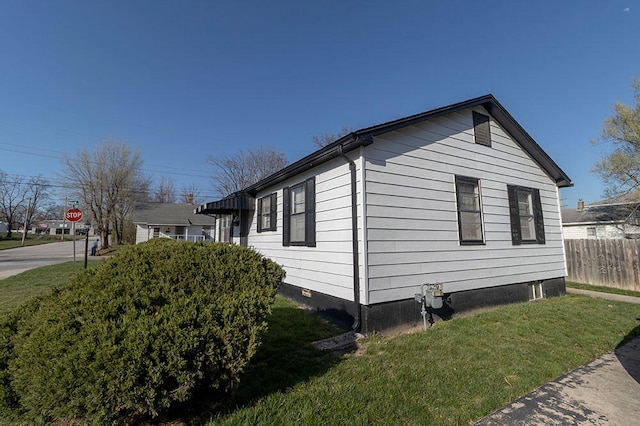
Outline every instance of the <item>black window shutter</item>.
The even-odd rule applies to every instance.
[[[489,120],[489,116],[482,114],[473,111],[473,117],[474,133],[475,143],[491,147],[490,125]]]
[[[315,176],[306,180],[305,191],[305,240],[306,246],[312,247],[316,247],[316,221],[315,214],[316,210],[315,189]]]
[[[289,187],[284,187],[283,190],[283,246],[290,246],[290,191]]]
[[[540,195],[540,191],[537,189],[533,189],[533,208],[534,218],[536,233],[536,240],[538,244],[546,244],[545,235],[543,215],[541,202]]]
[[[262,232],[262,206],[263,200],[262,198],[258,200],[257,207],[258,214],[257,215],[257,232],[260,233]]]
[[[511,229],[512,243],[514,245],[520,245],[522,240],[521,233],[519,213],[518,207],[517,192],[517,187],[508,185],[507,187],[508,191],[508,195],[510,218]]]
[[[272,193],[274,194],[271,194],[270,217],[271,222],[269,230],[275,231],[277,228],[277,193]]]

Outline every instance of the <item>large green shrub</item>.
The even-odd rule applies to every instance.
[[[250,249],[224,244],[181,243],[165,239],[156,239],[144,244],[128,247],[95,269],[86,271],[75,277],[69,285],[17,312],[0,324],[0,413],[10,407],[24,419],[39,422],[75,419],[97,423],[127,421],[143,416],[156,416],[179,402],[188,401],[203,392],[211,392],[211,397],[228,391],[239,381],[239,375],[257,349],[260,334],[266,327],[266,319],[284,273],[279,266]]]

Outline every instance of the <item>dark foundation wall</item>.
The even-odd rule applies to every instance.
[[[449,319],[455,314],[481,308],[511,303],[524,302],[530,300],[530,283],[518,283],[509,285],[445,294],[445,300],[443,308],[436,310],[428,309],[434,320],[439,319]],[[414,299],[403,300],[371,305],[361,305],[361,326],[360,331],[364,334],[414,327],[423,324],[423,318],[421,314],[421,305]],[[316,292],[310,291],[286,284],[282,284],[280,294],[303,305],[316,310],[321,314],[329,316],[349,326],[353,323],[355,316],[355,308],[353,302]],[[542,281],[542,293],[545,298],[564,295],[566,290],[564,277]]]

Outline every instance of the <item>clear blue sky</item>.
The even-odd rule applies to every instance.
[[[358,129],[479,96],[492,93],[572,179],[576,187],[562,190],[563,205],[574,206],[579,197],[589,204],[602,198],[601,182],[588,171],[605,147],[591,145],[616,100],[632,104],[631,79],[640,75],[640,0],[527,1],[314,1],[51,1],[5,0],[0,3],[0,169],[13,176],[42,174],[56,183],[63,166],[58,156],[93,148],[103,140],[125,141],[143,154],[146,170],[158,179],[163,175],[173,178],[178,186],[194,183],[209,200],[216,197],[209,178],[212,170],[206,159],[208,154],[229,154],[240,148],[266,144],[284,152],[292,162],[313,151],[311,136],[324,132],[338,132],[343,125]]]

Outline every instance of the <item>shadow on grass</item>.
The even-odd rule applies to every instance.
[[[309,311],[295,307],[292,303],[284,300],[277,300],[268,322],[270,326],[262,338],[262,344],[246,369],[236,390],[224,400],[223,406],[211,407],[205,399],[186,410],[182,406],[182,418],[188,417],[190,422],[198,423],[212,416],[223,416],[237,410],[251,405],[275,392],[282,392],[317,375],[321,375],[340,362],[340,356],[331,352],[319,350],[312,346],[312,342],[341,334],[347,331],[343,326],[332,323]]]
[[[640,383],[640,325],[638,325],[625,336],[620,344],[616,347],[615,352],[617,359],[631,377],[638,383]]]
[[[311,345],[311,342],[340,334],[346,330],[338,329],[330,323],[325,322],[308,311],[293,307],[279,307],[274,310],[269,322],[269,329],[263,338],[263,343],[245,373],[239,387],[232,396],[232,406],[242,406],[264,397],[273,392],[283,391],[314,376],[322,374],[339,362],[340,358],[332,353],[318,350]]]

